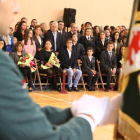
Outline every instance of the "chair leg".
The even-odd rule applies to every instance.
[[[42,91],[42,86],[40,76],[38,70],[37,71],[37,72],[39,83],[41,91]]]
[[[100,74],[101,85],[102,83],[102,88],[105,89],[104,86],[103,80],[101,75]]]
[[[81,76],[82,86],[83,84],[84,91],[86,91],[86,89],[83,76]]]
[[[61,76],[59,76],[60,86],[62,90],[62,85]]]
[[[98,83],[99,82],[96,82],[96,86],[97,90],[99,90]]]
[[[36,79],[37,71],[35,71],[34,83],[35,84]]]

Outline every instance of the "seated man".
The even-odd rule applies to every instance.
[[[80,78],[82,74],[82,72],[80,70],[76,69],[77,60],[76,58],[76,54],[73,50],[72,52],[72,39],[68,39],[66,43],[67,49],[63,50],[60,55],[60,60],[61,68],[65,70],[66,70],[66,71],[68,75],[68,91],[80,91],[77,88],[78,83]],[[74,73],[75,75],[75,79],[73,83],[73,89],[72,86],[72,80]]]
[[[118,88],[118,84],[119,74],[120,72],[117,68],[116,53],[111,50],[114,48],[114,45],[112,41],[109,41],[107,44],[107,50],[106,50],[102,52],[100,57],[101,63],[101,69],[102,73],[107,74],[107,85],[105,91],[108,92],[109,90],[110,83],[112,75],[117,75],[117,78],[114,90],[117,90]]]
[[[77,34],[74,33],[72,36],[72,41],[73,43],[72,50],[75,51],[76,55],[76,59],[78,59],[78,62],[81,63],[83,62],[81,60],[82,58],[85,54],[85,50],[82,44],[78,43],[78,38]]]
[[[82,60],[83,64],[82,62],[82,71],[84,74],[88,74],[87,85],[88,90],[91,91],[96,90],[94,89],[96,81],[99,79],[99,73],[95,71],[95,57],[91,55],[93,55],[93,49],[92,47],[88,47],[87,50],[87,55],[84,56]]]

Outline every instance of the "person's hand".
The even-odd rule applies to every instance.
[[[25,67],[25,65],[23,64],[21,64],[20,67]]]
[[[52,68],[53,68],[53,65],[50,63],[46,63],[46,66]]]
[[[115,68],[112,70],[112,74],[115,75],[116,73],[116,68]]]
[[[109,98],[108,97],[100,98],[95,97],[93,96],[86,95],[82,96],[79,100],[73,102],[72,104],[71,111],[74,117],[75,116],[79,116],[79,114],[83,114],[90,115],[93,119],[96,127],[99,124],[103,117],[105,113],[106,109],[107,106],[109,102]]]
[[[9,52],[5,52],[9,55],[11,53]]]
[[[76,70],[77,69],[71,69],[73,70],[73,74],[75,74]]]
[[[95,76],[96,72],[95,70],[91,70],[91,71]]]
[[[39,48],[38,51],[41,51],[42,49],[43,48]]]
[[[82,62],[79,58],[78,61],[77,59],[78,63],[82,63]]]
[[[59,52],[56,52],[56,56],[60,55],[59,54]]]

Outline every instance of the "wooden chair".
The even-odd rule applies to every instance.
[[[105,90],[104,85],[106,85],[108,83],[104,83],[103,80],[102,76],[107,76],[107,74],[102,74],[100,68],[100,61],[96,60],[97,62],[98,71],[100,75],[100,79],[103,90],[104,88]],[[116,81],[116,75],[112,75],[112,80],[113,80],[115,81],[109,84],[111,85],[115,85]],[[98,84],[99,84],[99,83],[98,82]]]
[[[48,83],[49,79],[50,78],[47,78],[47,74],[41,73],[40,73],[38,68],[40,67],[40,60],[38,60],[35,58],[34,58],[36,70],[35,72],[34,85],[39,85],[42,92],[42,85],[50,85],[50,83]],[[46,77],[47,79],[47,82],[45,83],[41,83],[41,79],[40,76]],[[61,86],[61,90],[62,88],[61,76],[59,76],[59,81],[60,81],[59,85]],[[40,83],[35,83],[36,79],[37,77],[39,82]]]
[[[84,90],[86,91],[85,83],[84,82],[84,78],[82,77],[87,76],[89,75],[87,74],[82,74],[81,79]],[[78,62],[78,59],[77,61],[79,70],[81,70],[81,68],[82,64]],[[97,89],[99,90],[97,81],[96,84],[95,84]],[[94,76],[94,75],[93,74],[93,76]]]

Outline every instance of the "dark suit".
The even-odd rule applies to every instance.
[[[72,32],[71,31],[67,33],[67,39],[72,38]],[[78,36],[78,43],[80,40],[80,38],[82,35],[78,33],[77,32]]]
[[[53,34],[51,30],[49,30],[45,33],[44,37],[43,44],[44,47],[45,45],[46,40],[51,40],[52,42],[52,49],[55,50],[54,42],[54,38]],[[63,48],[62,49],[63,45],[63,38],[62,34],[61,34],[57,32],[57,36],[56,43],[57,45],[56,52],[59,52],[60,53]]]
[[[108,42],[105,38],[104,45],[103,44],[101,40],[102,39],[97,39],[95,45],[96,43],[96,50],[95,54],[94,54],[96,59],[100,60],[100,58],[101,52],[107,50],[107,42]]]
[[[34,40],[36,47],[36,51],[35,58],[39,59],[39,53],[38,49],[41,48],[43,48],[43,38],[39,37],[41,38],[41,45],[40,43],[36,36],[34,34],[33,39]]]
[[[33,31],[33,35],[35,35],[35,28],[32,28],[31,24],[29,29],[30,29]]]
[[[80,59],[80,61],[85,54],[85,50],[82,44],[78,43],[77,44],[72,46],[72,50],[76,53],[76,59]]]
[[[102,52],[101,55],[100,59],[101,61],[101,69],[102,73],[107,74],[107,90],[109,88],[112,74],[111,68],[113,71],[114,67],[116,69],[116,73],[117,77],[116,86],[118,86],[118,82],[119,76],[120,71],[117,69],[117,62],[116,53],[112,51],[112,53],[111,60],[109,54],[107,50],[106,50]]]
[[[91,70],[95,70],[95,58],[94,56],[90,62],[90,60],[88,56],[89,55],[85,55],[82,59],[82,71],[84,74],[88,74],[87,84],[90,88],[90,86],[94,87],[96,82],[99,78],[99,74],[97,71],[96,73],[93,78],[93,72],[92,74]]]
[[[86,54],[87,54],[87,49],[88,47],[92,47],[95,53],[96,48],[95,47],[95,38],[90,37],[90,40],[87,39],[86,36],[82,36],[81,38],[80,36],[80,43],[84,46]]]
[[[62,33],[59,31],[57,31],[61,34],[62,34],[63,37],[63,46],[64,46],[66,42],[67,32],[63,31],[62,32]]]
[[[73,51],[72,50],[71,58],[70,60],[69,55],[67,49],[66,49],[62,51],[60,55],[60,60],[61,68],[64,69],[64,68],[69,69],[71,66],[72,69],[76,68],[77,61],[76,57],[76,53]]]

